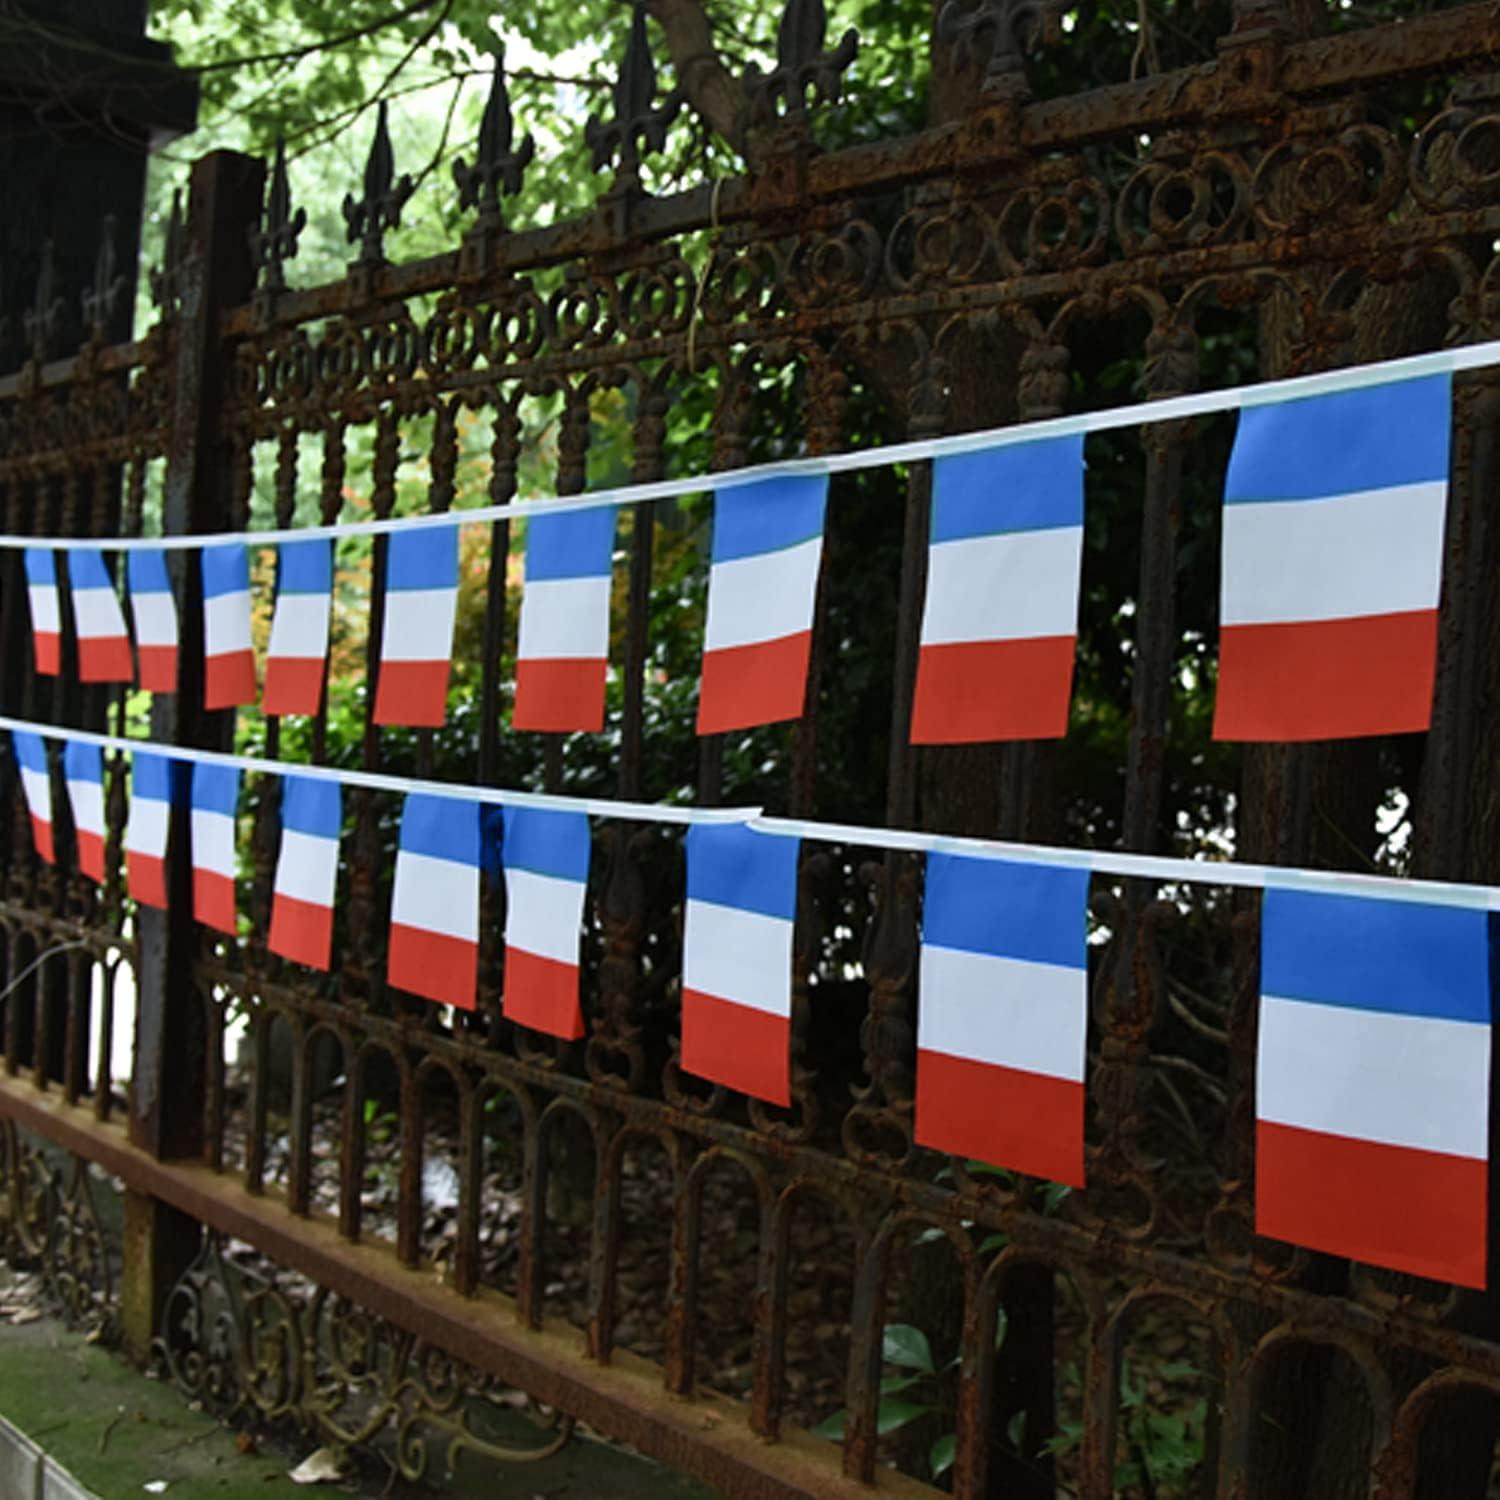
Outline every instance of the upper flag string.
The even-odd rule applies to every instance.
[[[519,791],[472,784],[435,781],[166,745],[140,739],[69,728],[0,715],[0,729],[120,752],[141,752],[177,761],[256,773],[314,780],[405,795],[418,794],[441,799],[675,825],[739,825],[775,837],[914,853],[951,855],[1147,880],[1157,884],[1188,883],[1249,889],[1280,888],[1306,893],[1425,903],[1457,909],[1500,911],[1500,887],[1354,872],[1303,869],[1226,860],[1212,860],[1033,844],[773,816],[758,807],[702,808]]]
[[[92,538],[0,534],[0,548],[48,549],[69,552],[188,550],[249,541],[256,545],[384,534],[468,525],[606,507],[619,507],[727,489],[772,479],[856,472],[1065,437],[1074,437],[1349,391],[1427,376],[1458,373],[1500,365],[1500,339],[1318,373],[1141,402],[1090,412],[946,436],[590,491],[581,494],[448,511],[296,528],[134,537]]]

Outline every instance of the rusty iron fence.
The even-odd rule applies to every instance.
[[[681,852],[666,830],[602,824],[591,885],[583,1044],[546,1044],[500,1016],[500,891],[486,891],[479,1007],[456,1017],[386,988],[383,932],[393,803],[351,793],[334,974],[315,978],[265,951],[278,810],[264,794],[249,817],[245,935],[232,943],[194,926],[180,859],[169,914],[131,909],[122,890],[123,767],[107,768],[108,880],[38,864],[14,787],[0,900],[7,1240],[199,1393],[354,1442],[396,1425],[402,1467],[421,1474],[444,1444],[505,1454],[472,1405],[511,1385],[550,1408],[544,1449],[582,1420],[739,1496],[952,1492],[964,1496],[1480,1497],[1492,1493],[1500,1391],[1496,1302],[1256,1239],[1251,1198],[1257,922],[1253,895],[1095,882],[1087,1191],[1070,1194],[914,1148],[911,1115],[920,870],[909,855],[807,847],[795,955],[792,1106],[785,1111],[700,1086],[676,1066]],[[641,165],[666,130],[642,11],[591,147],[610,181],[589,214],[534,230],[509,228],[502,210],[527,164],[502,93],[458,185],[468,225],[452,252],[392,265],[383,246],[406,197],[382,126],[346,212],[356,259],[334,284],[296,286],[297,214],[281,167],[222,152],[199,162],[153,283],[160,316],[136,343],[105,341],[113,268],[102,264],[84,346],[59,359],[49,285],[26,320],[27,361],[0,382],[0,496],[6,532],[107,536],[333,521],[356,494],[374,514],[512,499],[522,458],[545,436],[556,493],[865,442],[932,435],[1500,336],[1500,12],[1492,3],[1434,8],[1366,28],[1339,6],[1234,0],[1204,56],[1157,56],[1088,92],[1053,94],[1061,8],[1002,0],[944,7],[933,34],[934,119],[915,135],[821,151],[816,137],[855,47],[829,47],[793,0],[777,69],[748,81],[758,114],[744,175],[662,197],[646,191]],[[1063,743],[917,751],[906,744],[930,496],[927,467],[835,479],[807,715],[797,724],[663,758],[653,740],[695,599],[690,510],[630,510],[605,737],[515,737],[504,726],[515,625],[505,523],[493,526],[458,720],[431,734],[342,725],[246,721],[273,758],[346,756],[363,767],[712,803],[750,786],[776,810],[947,831],[1166,850],[1215,837],[1247,859],[1354,868],[1384,857],[1430,877],[1498,881],[1500,380],[1484,371],[1458,379],[1450,536],[1432,731],[1400,740],[1230,750],[1209,745],[1197,704],[1211,678],[1217,491],[1229,426],[1205,419],[1092,442],[1079,713]],[[9,713],[64,725],[121,728],[134,701],[118,688],[84,686],[32,674],[18,558],[0,595],[0,699]],[[153,739],[215,749],[233,735],[188,674],[149,710]],[[82,1161],[124,1184],[124,1240],[104,1247]],[[198,650],[194,578],[181,574],[184,661]],[[630,451],[594,452],[607,399]],[[888,1327],[923,1329],[933,1365],[890,1343]],[[894,1385],[909,1378],[910,1422],[882,1421]],[[77,1158],[70,1175],[36,1155],[35,1135]],[[702,415],[695,440],[669,441],[682,410]],[[129,1045],[128,1090],[112,1088],[110,1059]],[[804,1430],[843,1411],[841,1443]],[[377,542],[368,619],[381,616]]]

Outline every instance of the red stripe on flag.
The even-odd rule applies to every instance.
[[[51,823],[32,814],[30,820],[34,843],[38,855],[47,863],[55,863],[55,854],[53,830]]]
[[[231,878],[218,873],[194,868],[193,873],[193,913],[196,920],[205,925],[230,934],[237,932],[236,916],[235,885]]]
[[[516,694],[511,723],[513,729],[546,732],[598,731],[603,729],[607,664],[603,659],[542,659],[517,661]]]
[[[915,744],[971,743],[1063,737],[1067,731],[1077,637],[1070,636],[926,645],[920,651],[913,706],[911,740]]]
[[[38,674],[54,676],[60,673],[60,635],[56,633],[34,633],[35,669]]]
[[[1480,1289],[1485,1286],[1488,1165],[1486,1161],[1365,1141],[1262,1121],[1257,1126],[1256,1203],[1258,1234],[1395,1270]]]
[[[439,662],[380,662],[374,714],[374,720],[377,724],[413,727],[442,727],[445,722],[450,663],[446,659]]]
[[[567,1040],[576,1040],[585,1034],[579,996],[579,967],[533,954],[513,946],[507,946],[505,957],[503,1012],[507,1018],[538,1031]]]
[[[330,968],[333,921],[332,909],[298,899],[279,892],[274,894],[268,943],[271,952],[312,968],[326,971]]]
[[[78,643],[79,678],[83,683],[130,682],[135,678],[128,637],[122,635],[115,637],[80,637]]]
[[[139,684],[142,689],[158,692],[176,692],[178,653],[176,646],[140,646],[137,651],[139,668]]]
[[[803,717],[811,637],[810,630],[762,643],[706,652],[703,658],[697,733],[707,735]]]
[[[127,882],[130,895],[139,903],[162,909],[167,907],[165,864],[163,859],[127,850],[126,857]]]
[[[1229,626],[1221,631],[1214,738],[1238,741],[1302,741],[1421,731],[1429,727],[1435,674],[1437,631],[1437,611],[1418,611],[1325,621]]]
[[[254,703],[256,695],[256,683],[253,651],[243,650],[207,657],[205,661],[205,694],[204,707],[211,710]]]
[[[296,714],[312,716],[318,714],[323,694],[325,658],[272,657],[268,658],[262,705],[263,712],[272,715]]]
[[[789,1019],[690,989],[684,989],[682,999],[681,1065],[687,1072],[778,1105],[789,1106]]]
[[[1084,1187],[1084,1089],[1082,1083],[921,1049],[917,1055],[915,1138],[920,1145],[1079,1188]]]
[[[102,837],[96,833],[78,830],[76,834],[77,858],[79,869],[86,876],[101,884],[104,880],[104,842]]]
[[[390,929],[388,977],[391,984],[437,1003],[453,1005],[468,1010],[475,1009],[478,965],[478,944],[424,930],[393,923]]]

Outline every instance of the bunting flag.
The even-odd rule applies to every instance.
[[[586,814],[506,806],[504,810],[504,865],[507,897],[503,1010],[508,1019],[562,1039],[577,1039],[585,1034],[579,994],[579,948],[591,849],[590,825]]]
[[[1264,895],[1257,1077],[1256,1205],[1258,1233],[1334,1254],[1478,1289],[1485,1285],[1491,1016],[1489,917],[1481,910],[1268,887]]]
[[[558,732],[602,730],[608,651],[612,555],[617,512],[611,506],[554,515],[534,515],[527,522],[524,587],[520,617],[513,729]]]
[[[178,647],[178,619],[164,552],[156,549],[140,549],[127,553],[127,577],[135,635],[140,687],[155,692],[175,692],[177,687]]]
[[[237,932],[235,888],[235,836],[240,774],[238,768],[199,763],[192,766],[191,807],[191,829],[194,918],[202,924],[230,934]]]
[[[1083,536],[1084,471],[1081,434],[939,458],[933,463],[933,496],[928,571],[910,737],[915,744],[961,743],[1062,737],[1067,731],[1075,652]]]
[[[801,717],[804,711],[815,602],[821,563],[828,480],[826,475],[769,478],[722,490],[715,493],[712,555],[697,731],[705,735]]]
[[[131,796],[125,839],[126,869],[129,893],[138,903],[163,909],[167,907],[166,862],[175,777],[174,763],[165,757],[137,750],[131,754]]]
[[[391,534],[388,538],[384,612],[374,718],[377,724],[440,728],[444,722],[456,616],[459,542],[457,526],[441,526]]]
[[[211,710],[253,703],[256,696],[256,674],[251,639],[251,604],[248,548],[242,543],[234,543],[206,548],[200,553],[204,610],[205,708]]]
[[[934,853],[928,855],[920,964],[915,1139],[924,1146],[1077,1187],[1084,1184],[1084,1078],[1087,1017],[1087,871]]]
[[[101,551],[75,550],[69,556],[69,580],[78,650],[79,679],[84,683],[131,682],[134,676],[129,637],[114,583]]]
[[[28,809],[34,844],[38,855],[48,863],[55,863],[50,769],[45,743],[42,737],[33,733],[16,730],[11,733],[21,783]]]
[[[55,556],[50,549],[28,548],[23,551],[33,638],[35,670],[40,675],[57,675],[60,671],[61,643],[61,622]]]
[[[262,708],[265,713],[315,715],[321,706],[329,641],[332,580],[332,541],[325,538],[280,543],[276,599],[270,635]]]
[[[281,844],[274,881],[272,910],[268,943],[271,952],[325,972],[330,968],[333,922],[342,818],[340,786],[335,782],[288,774],[283,781],[281,808]]]
[[[1298,741],[1426,730],[1431,719],[1450,449],[1451,377],[1445,374],[1242,410],[1225,490],[1220,658],[1214,737],[1227,740]]]
[[[102,752],[97,746],[68,739],[63,748],[64,779],[72,814],[79,869],[88,877],[101,884],[105,878],[105,837],[103,763]]]
[[[742,825],[696,824],[686,836],[687,878],[682,989],[681,1066],[688,1072],[784,1107],[790,1103],[789,1053],[793,935],[800,839],[758,833]]]
[[[392,985],[436,1002],[470,1010],[475,1007],[478,970],[478,917],[481,852],[480,805],[452,798],[413,793],[405,798],[395,870],[387,974]]]

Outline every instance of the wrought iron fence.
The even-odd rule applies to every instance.
[[[915,1148],[911,1134],[919,875],[912,856],[813,845],[805,852],[794,964],[792,1107],[782,1110],[699,1085],[676,1066],[681,856],[674,836],[621,823],[602,829],[591,882],[584,1044],[545,1043],[500,1016],[499,890],[486,892],[479,1007],[453,1016],[386,987],[383,927],[392,806],[372,791],[351,795],[334,974],[316,979],[265,950],[278,821],[274,796],[255,802],[240,940],[127,904],[121,884],[122,766],[108,770],[105,885],[38,863],[15,795],[0,922],[6,977],[0,1113],[118,1175],[127,1187],[121,1316],[128,1341],[224,1394],[347,1432],[314,1367],[326,1355],[397,1413],[410,1359],[427,1372],[420,1410],[461,1435],[463,1400],[500,1379],[738,1494],[822,1496],[941,1483],[961,1495],[1452,1496],[1489,1493],[1500,1392],[1492,1300],[1256,1240],[1251,1204],[1256,948],[1253,896],[1095,884],[1087,1191],[1071,1195]],[[407,198],[381,120],[361,193],[344,206],[356,259],[337,283],[296,287],[298,218],[282,168],[223,153],[201,160],[153,283],[161,316],[138,343],[106,346],[102,311],[76,355],[54,359],[51,287],[39,288],[26,364],[0,383],[0,483],[7,531],[106,536],[334,521],[356,493],[375,515],[510,499],[539,431],[555,442],[555,493],[773,456],[966,429],[1497,336],[1497,23],[1492,5],[1443,8],[1360,31],[1274,0],[1239,0],[1213,56],[1078,94],[1034,98],[1056,12],[989,0],[943,9],[933,44],[941,117],[916,136],[821,153],[813,126],[853,59],[792,3],[779,67],[749,81],[760,123],[746,175],[663,198],[645,192],[639,167],[666,132],[642,10],[591,150],[612,179],[590,214],[538,230],[510,229],[501,210],[529,164],[499,85],[474,162],[455,173],[470,226],[451,253],[391,265],[383,245]],[[1093,442],[1079,713],[1061,745],[915,749],[906,744],[926,550],[928,467],[836,479],[806,716],[793,727],[666,748],[679,639],[697,604],[690,513],[633,507],[605,736],[514,736],[504,728],[515,625],[505,522],[491,526],[461,716],[440,733],[379,730],[354,688],[303,730],[245,716],[269,756],[649,798],[753,791],[792,813],[1155,851],[1215,836],[1251,860],[1361,867],[1405,817],[1413,872],[1497,880],[1494,491],[1500,386],[1490,372],[1461,378],[1434,727],[1423,738],[1224,751],[1195,715],[1209,665],[1223,424],[1175,422]],[[125,726],[127,695],[74,684],[29,669],[22,586],[13,571],[0,600],[6,711],[62,725]],[[234,729],[185,682],[150,707],[153,739],[222,748]],[[306,1279],[305,1302],[226,1277],[223,1236]],[[11,1146],[11,1223],[36,1239],[36,1198]],[[624,412],[629,454],[596,452],[603,401]],[[370,580],[366,675],[379,663],[380,540]],[[272,1332],[312,1359],[265,1384]],[[195,657],[194,578],[182,573],[184,658]],[[670,443],[674,408],[702,414],[697,436]],[[133,1058],[123,1098],[109,1064],[125,1037]],[[801,1431],[833,1418],[840,1446]]]

